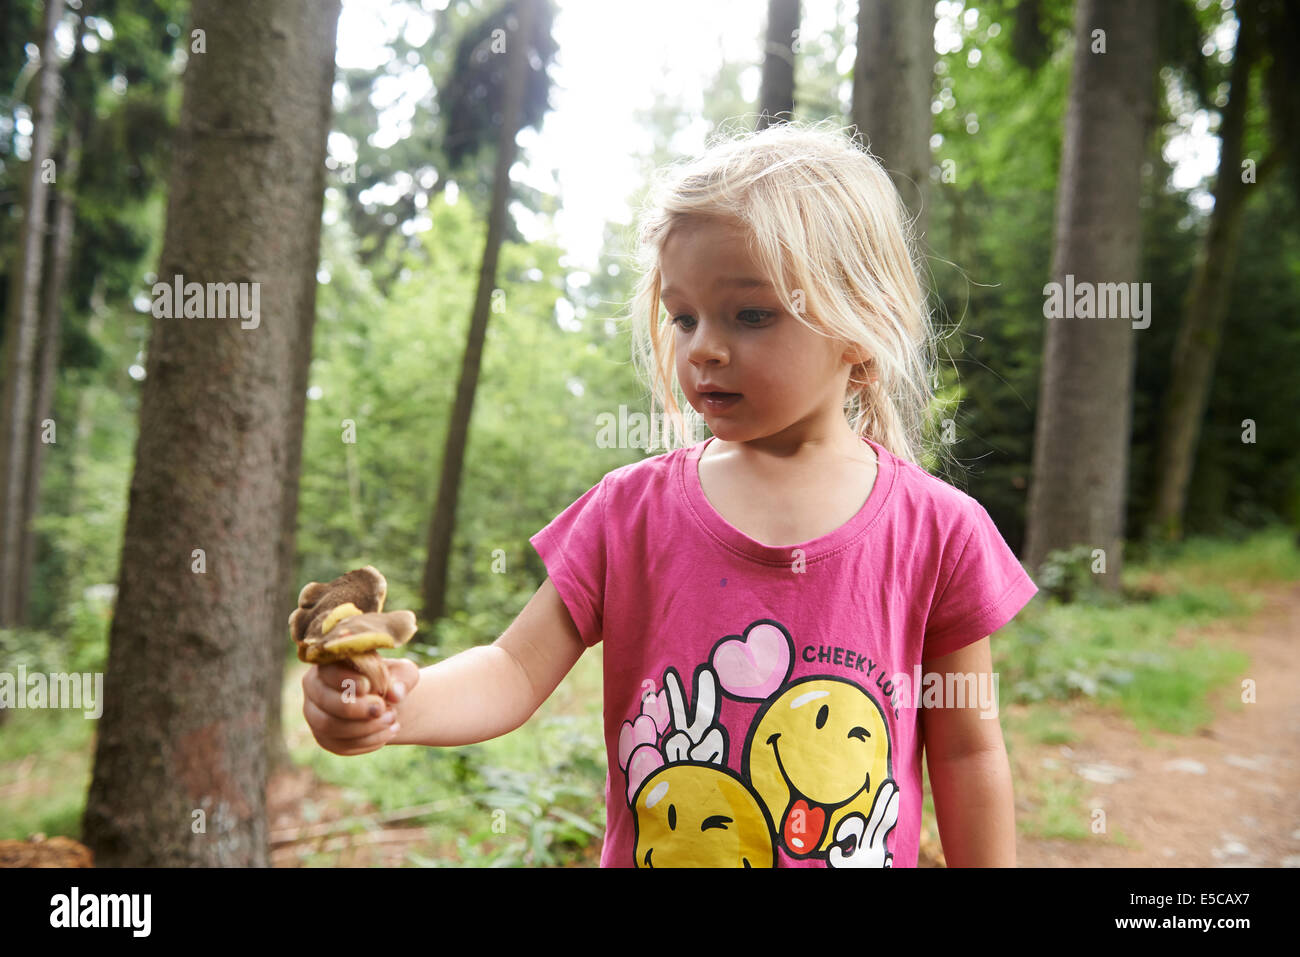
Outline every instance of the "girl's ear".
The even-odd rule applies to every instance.
[[[862,364],[869,365],[871,361],[871,357],[864,349],[859,346],[850,344],[846,348],[842,357],[845,362],[855,365]]]
[[[861,376],[871,383],[878,382],[879,374],[869,353],[860,347],[851,345],[843,353],[843,361],[852,365],[861,367]]]

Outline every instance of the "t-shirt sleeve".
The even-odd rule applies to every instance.
[[[969,513],[965,542],[960,547],[946,582],[940,581],[928,617],[924,642],[923,660],[933,659],[953,652],[995,632],[1009,622],[1037,592],[1037,587],[1010,549],[985,509],[973,499],[968,499]]]
[[[584,644],[589,647],[601,641],[607,557],[607,540],[604,507],[606,481],[602,480],[566,509],[544,528],[531,537],[530,541],[546,566],[549,577],[568,610]]]

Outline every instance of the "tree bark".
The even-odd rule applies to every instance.
[[[768,13],[760,92],[760,116],[756,128],[760,130],[776,122],[787,121],[793,116],[794,106],[795,60],[794,43],[800,20],[799,0],[768,0]]]
[[[1139,279],[1141,167],[1154,116],[1155,4],[1130,5],[1116,0],[1080,0],[1076,15],[1074,63],[1058,187],[1052,281],[1065,285],[1070,274],[1074,283],[1131,283]],[[1134,358],[1134,321],[1128,318],[1045,318],[1044,363],[1040,383],[1025,550],[1032,572],[1054,550],[1084,545],[1104,551],[1105,574],[1097,576],[1103,587],[1117,590],[1120,584]],[[1093,52],[1097,30],[1104,31],[1105,52]]]
[[[3,417],[0,421],[0,628],[22,624],[21,566],[26,526],[25,500],[30,436],[26,434],[34,403],[33,365],[40,318],[40,292],[45,238],[47,192],[43,164],[50,156],[56,124],[59,61],[55,31],[64,8],[63,0],[46,0],[37,95],[33,119],[34,128],[25,195],[24,219],[19,241],[19,261],[11,278],[5,360]]]
[[[296,606],[300,589],[296,557],[296,535],[306,407],[306,393],[310,376],[318,283],[314,266],[311,273],[303,277],[304,287],[302,291],[304,306],[299,315],[301,346],[293,356],[292,389],[284,443],[286,456],[278,565],[278,586],[279,602],[274,606],[267,628],[274,664],[268,671],[269,686],[267,692],[268,709],[266,740],[269,773],[289,767],[291,759],[283,734],[282,695],[287,663],[293,644],[285,640],[289,637],[287,616]],[[320,190],[323,194],[325,175],[322,166]],[[316,242],[319,248],[319,227]]]
[[[931,104],[935,61],[934,38],[934,4],[912,0],[860,0],[853,86],[852,119],[872,152],[883,163],[914,219],[914,236],[923,237],[927,230],[932,122]]]
[[[1231,70],[1229,99],[1222,116],[1220,159],[1214,192],[1215,202],[1192,282],[1183,307],[1183,319],[1174,348],[1171,377],[1164,398],[1157,456],[1154,465],[1156,486],[1150,530],[1156,536],[1176,540],[1182,537],[1184,515],[1202,422],[1211,387],[1227,311],[1228,298],[1242,230],[1246,199],[1253,186],[1242,181],[1245,123],[1249,100],[1250,73],[1258,52],[1255,0],[1238,0],[1239,31]]]
[[[479,373],[506,214],[506,202],[510,186],[509,171],[514,161],[529,59],[529,40],[536,17],[535,0],[524,0],[518,5],[519,17],[508,52],[507,77],[501,131],[497,149],[487,236],[479,274],[477,292],[454,405],[445,442],[439,488],[430,527],[427,559],[422,587],[423,617],[428,624],[444,616],[448,566],[469,428]]]
[[[298,363],[313,312],[339,0],[194,0],[191,27],[205,31],[206,52],[190,51],[174,154],[159,283],[241,283],[250,308],[259,295],[257,316],[196,317],[155,318],[142,391],[140,424],[92,782],[84,820],[84,839],[104,866],[266,866],[269,859],[266,821],[268,673],[282,665],[266,629],[276,620],[275,640],[287,641],[281,582],[286,476],[292,458],[286,444]]]

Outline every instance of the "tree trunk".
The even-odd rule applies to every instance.
[[[761,130],[774,123],[791,119],[794,109],[795,57],[794,45],[800,20],[799,0],[768,0],[768,15],[760,94],[760,116],[756,128]]]
[[[74,197],[82,142],[81,117],[69,127],[63,162],[59,164],[52,218],[53,225],[46,278],[42,295],[42,322],[35,365],[37,380],[32,415],[27,432],[29,440],[24,496],[23,543],[17,594],[18,622],[27,623],[27,604],[34,579],[36,544],[34,521],[38,509],[46,443],[45,420],[51,419],[57,382],[63,290],[66,284],[68,262],[72,245],[76,206]],[[57,422],[53,439],[57,443]]]
[[[141,416],[93,776],[84,819],[84,838],[101,866],[267,866],[266,820],[268,672],[280,670],[267,625],[278,618],[276,639],[287,641],[281,582],[286,476],[291,457],[286,444],[298,363],[314,302],[339,0],[194,0],[191,26],[205,31],[206,52],[190,51],[174,151],[166,230],[154,298],[160,313],[167,303],[163,284],[238,283],[246,305],[232,318],[218,318],[210,296],[201,318],[175,307],[172,318],[155,318],[141,398]]]
[[[1158,452],[1154,465],[1156,486],[1150,530],[1154,535],[1175,540],[1180,538],[1197,445],[1217,359],[1249,190],[1258,187],[1242,182],[1243,143],[1252,65],[1258,53],[1254,0],[1238,2],[1239,31],[1231,71],[1229,100],[1222,117],[1220,159],[1215,188],[1215,202],[1192,282],[1183,307],[1183,319],[1174,348],[1171,377],[1164,398]]]
[[[25,195],[25,214],[20,236],[18,264],[10,279],[9,323],[6,338],[3,415],[0,425],[0,628],[22,624],[23,597],[20,588],[25,526],[25,495],[28,472],[27,459],[30,443],[27,431],[34,403],[33,365],[40,318],[39,302],[46,223],[47,195],[44,164],[50,155],[56,124],[59,61],[54,33],[64,8],[63,0],[46,0],[37,95],[33,115],[34,129]]]
[[[1068,290],[1067,274],[1074,284],[1129,283],[1139,279],[1141,167],[1154,113],[1155,5],[1131,5],[1115,0],[1080,0],[1076,18],[1074,63],[1058,187],[1052,280]],[[1103,587],[1117,589],[1120,583],[1134,357],[1133,318],[1045,318],[1044,363],[1040,383],[1025,549],[1030,570],[1037,572],[1050,551],[1083,545],[1104,553],[1093,557]],[[1092,51],[1102,41],[1106,52]]]
[[[860,0],[853,86],[852,120],[875,156],[883,163],[915,221],[913,231],[917,238],[925,236],[928,220],[927,202],[931,161],[930,139],[932,128],[931,104],[935,61],[934,36],[934,4],[912,0]]]
[[[444,616],[448,567],[462,470],[486,331],[501,242],[504,233],[510,169],[514,161],[528,64],[529,45],[537,0],[525,0],[519,4],[519,22],[512,36],[513,46],[509,51],[501,133],[497,149],[487,236],[480,270],[476,298],[453,411],[449,422],[442,463],[440,483],[430,529],[427,560],[422,588],[423,618],[429,624]]]
[[[316,296],[318,284],[314,267],[311,273],[303,277],[304,285],[302,292],[304,307],[300,313],[299,349],[293,355],[292,392],[284,442],[286,456],[278,565],[278,602],[273,608],[267,628],[274,664],[268,671],[269,686],[267,693],[268,711],[266,738],[269,773],[289,767],[291,759],[283,733],[282,712],[282,693],[289,653],[294,646],[288,639],[287,616],[296,606],[300,589],[296,558],[296,536],[306,400],[312,355]],[[324,189],[324,171],[320,188]]]

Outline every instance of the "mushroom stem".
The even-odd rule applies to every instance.
[[[346,663],[359,672],[369,680],[370,692],[381,697],[385,697],[389,686],[388,673],[382,658],[377,651],[370,651],[345,659]]]

